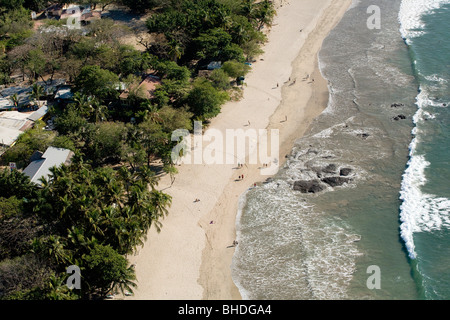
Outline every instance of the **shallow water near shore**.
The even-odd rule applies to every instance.
[[[437,76],[438,71],[428,70],[423,77],[436,87],[432,97],[439,96],[441,106],[428,111],[440,120],[427,122],[429,134],[421,135],[419,140],[430,142],[419,145],[430,164],[426,168],[427,179],[422,192],[436,196],[428,207],[437,206],[442,227],[436,230],[413,233],[417,259],[411,259],[410,249],[401,228],[405,214],[403,190],[408,177],[405,171],[410,157],[411,131],[417,126],[418,96],[420,88],[424,85],[411,58],[415,49],[405,43],[400,32],[399,15],[401,0],[385,1],[380,2],[382,29],[369,30],[366,26],[368,15],[366,11],[373,1],[361,0],[352,6],[339,24],[324,41],[319,57],[321,71],[329,83],[330,97],[328,107],[313,123],[305,136],[297,140],[285,165],[272,179],[242,195],[236,224],[239,244],[233,259],[232,276],[244,299],[413,299],[449,297],[450,281],[439,283],[439,277],[447,278],[448,242],[450,236],[445,213],[449,192],[443,179],[448,176],[448,151],[449,125],[448,108],[442,108],[442,102],[447,101],[444,75]],[[293,190],[294,181],[342,176],[349,182],[335,187],[321,183],[325,190],[315,193],[303,193]],[[367,288],[368,268],[374,264],[380,269],[381,289]],[[342,168],[351,169],[344,174]]]

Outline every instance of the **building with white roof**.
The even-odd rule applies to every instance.
[[[47,179],[50,174],[50,168],[54,167],[54,166],[58,167],[62,165],[62,164],[69,165],[71,159],[74,154],[71,150],[61,148],[49,147],[39,159],[33,161],[24,169],[23,173],[30,177],[31,182],[35,183],[39,185],[41,184],[39,180],[41,178]]]
[[[25,113],[14,111],[5,111],[0,113],[0,145],[7,146],[12,146],[20,135],[21,134],[33,126],[34,122],[28,119],[31,113]]]

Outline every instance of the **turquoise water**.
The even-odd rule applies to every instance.
[[[327,109],[315,119],[306,135],[297,140],[285,165],[272,179],[241,196],[239,214],[236,222],[239,245],[233,259],[232,276],[243,297],[249,299],[450,299],[450,266],[449,159],[450,117],[449,112],[450,52],[447,21],[450,17],[449,0],[401,0],[383,1],[361,0],[356,2],[324,42],[319,57],[321,72],[329,83],[330,98]],[[350,168],[349,181],[341,186],[321,185],[325,188],[322,192],[305,194],[292,189],[295,180],[318,180],[318,172],[331,164],[334,169],[320,176],[337,176],[340,168]],[[366,28],[367,8],[375,4],[380,6],[382,26],[379,31]],[[371,265],[379,267],[381,289],[370,289],[367,285]]]
[[[411,261],[414,277],[420,291],[421,299],[450,299],[450,150],[449,146],[450,129],[450,35],[448,24],[450,17],[450,1],[434,1],[434,10],[427,10],[421,15],[420,34],[416,35],[405,31],[404,36],[409,47],[415,74],[420,86],[420,92],[417,98],[418,111],[415,116],[414,140],[411,149],[411,159],[408,169],[415,171],[416,180],[409,174],[405,174],[402,192],[404,202],[402,206],[403,225],[409,231],[404,233]]]

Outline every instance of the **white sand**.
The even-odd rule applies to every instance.
[[[133,256],[129,257],[130,262],[136,264],[137,286],[133,295],[124,299],[241,299],[240,295],[231,278],[231,265],[234,248],[228,248],[235,238],[235,222],[238,198],[248,187],[269,177],[260,174],[260,164],[249,165],[237,170],[235,165],[192,165],[184,164],[177,167],[179,171],[171,187],[169,177],[163,177],[158,187],[173,197],[173,202],[160,233],[151,228],[144,246]],[[222,107],[222,113],[212,120],[209,127],[219,130],[225,134],[226,129],[253,129],[276,128],[280,130],[280,162],[291,149],[294,139],[306,131],[311,121],[326,107],[328,95],[327,85],[317,68],[317,55],[323,40],[349,7],[351,0],[291,0],[283,1],[268,37],[269,41],[264,48],[265,53],[253,64],[251,73],[247,76],[243,99],[237,102],[229,102]],[[234,181],[242,174],[246,175],[244,181]],[[301,81],[308,74],[313,81]],[[193,202],[197,197],[201,202]],[[203,148],[209,143],[203,142]]]

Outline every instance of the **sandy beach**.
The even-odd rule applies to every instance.
[[[230,268],[234,251],[232,244],[236,238],[235,225],[239,196],[254,184],[266,180],[269,176],[261,174],[261,164],[247,164],[240,168],[235,164],[183,164],[177,167],[179,172],[171,186],[170,177],[163,177],[157,187],[172,196],[173,200],[168,216],[162,221],[163,225],[160,233],[151,228],[144,246],[128,259],[135,265],[138,286],[132,295],[124,299],[193,299],[242,299],[232,280]],[[277,15],[268,36],[268,41],[264,47],[264,54],[258,57],[246,79],[243,97],[240,101],[225,103],[220,114],[212,120],[209,127],[224,133],[226,129],[279,129],[280,143],[279,160],[281,164],[293,145],[294,140],[306,132],[311,121],[326,108],[328,99],[327,81],[321,76],[318,66],[317,56],[323,40],[339,21],[351,3],[351,0],[292,0],[277,2]],[[203,142],[204,149],[209,143]],[[245,179],[237,179],[243,174]]]

